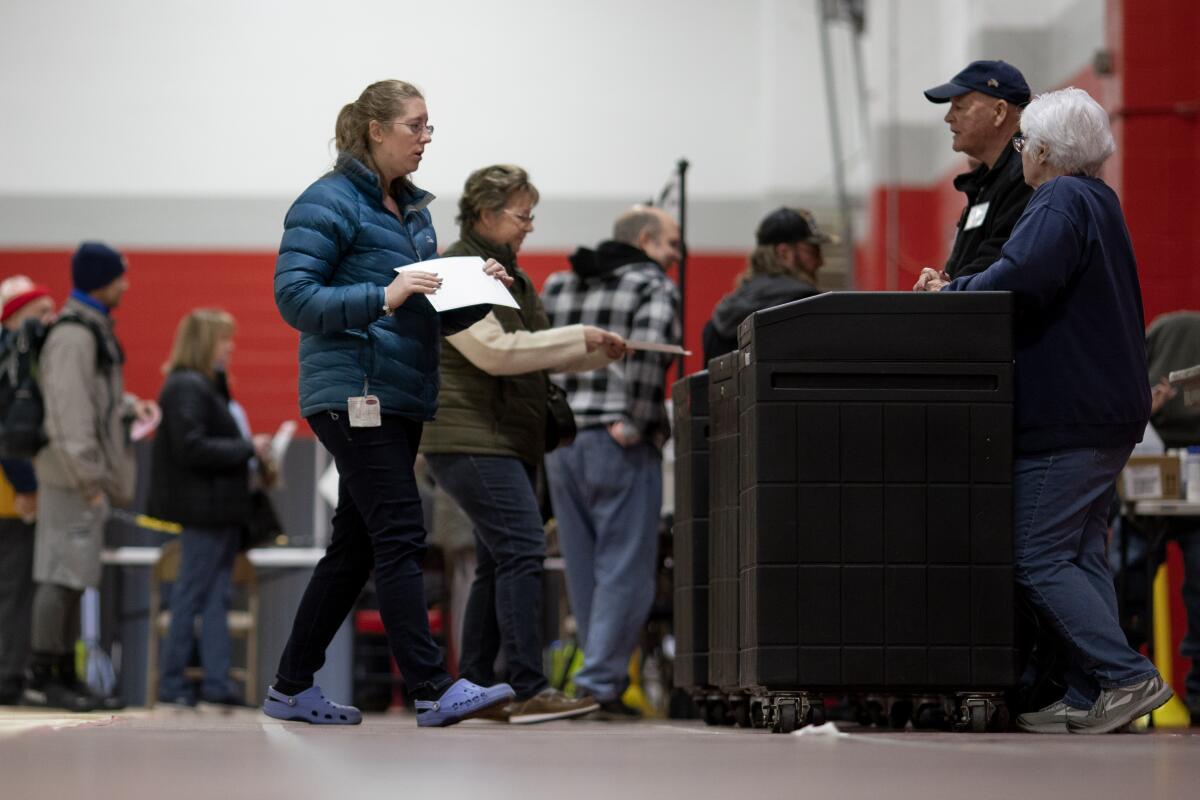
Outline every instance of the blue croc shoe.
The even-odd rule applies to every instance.
[[[460,679],[453,683],[436,701],[415,701],[414,706],[417,712],[417,722],[420,727],[441,727],[448,726],[478,715],[491,708],[508,703],[516,697],[512,687],[505,683],[489,687],[479,686],[465,679]]]
[[[286,695],[270,687],[262,707],[263,713],[273,718],[288,721],[301,721],[321,725],[350,725],[361,724],[362,714],[357,708],[332,702],[325,697],[319,687],[315,685],[293,696]]]

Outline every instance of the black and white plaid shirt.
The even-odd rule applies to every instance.
[[[549,275],[541,296],[552,326],[585,324],[611,331],[629,340],[678,345],[682,337],[679,316],[680,299],[678,289],[656,262],[629,263],[605,274],[584,279],[570,270]],[[638,350],[602,369],[580,374],[555,374],[554,379],[565,391],[580,428],[622,421],[633,426],[644,439],[660,447],[670,436],[670,425],[664,404],[666,372],[673,359],[670,355]]]

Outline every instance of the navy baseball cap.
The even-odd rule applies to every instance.
[[[924,91],[924,95],[932,103],[943,103],[968,92],[975,91],[1004,100],[1018,106],[1024,106],[1030,101],[1031,93],[1025,78],[1017,68],[1003,61],[978,60],[973,62],[953,77],[949,82]]]

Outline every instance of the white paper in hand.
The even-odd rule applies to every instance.
[[[278,428],[271,441],[271,450],[272,458],[276,465],[282,465],[298,424],[293,420],[285,420]]]
[[[451,257],[437,259],[397,268],[395,272],[423,271],[436,273],[443,281],[441,288],[436,293],[424,295],[438,312],[479,304],[488,304],[519,308],[503,284],[483,271],[484,260],[478,257]]]

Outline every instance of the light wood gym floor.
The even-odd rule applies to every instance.
[[[358,727],[326,728],[270,720],[253,709],[233,712],[134,709],[116,714],[64,715],[19,708],[0,710],[0,798],[7,800],[141,798],[225,800],[286,798],[511,799],[587,800],[591,798],[875,798],[900,799],[1055,798],[1194,798],[1200,796],[1200,729],[1091,737],[871,731],[844,726],[841,735],[781,735],[677,721],[608,722],[580,720],[519,727],[474,720],[448,729],[417,729],[414,718],[405,714],[369,715]]]

